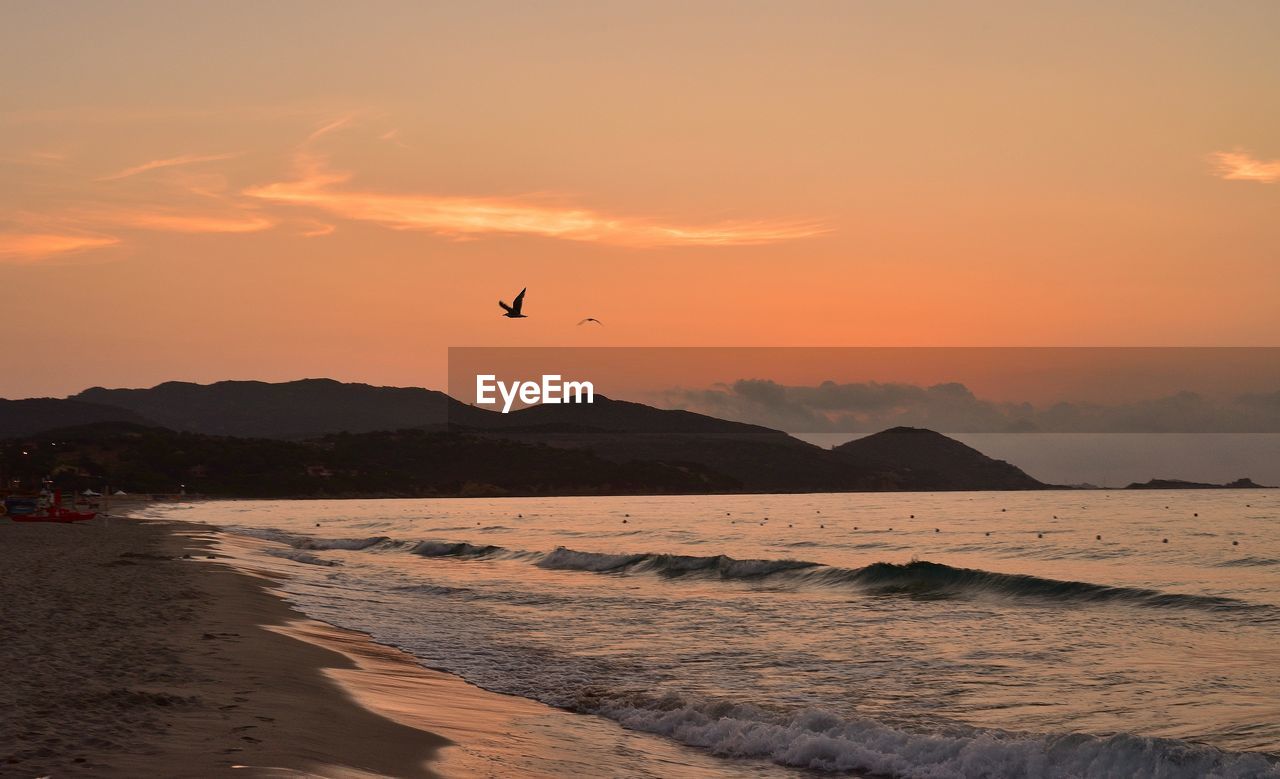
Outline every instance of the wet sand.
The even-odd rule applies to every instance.
[[[280,630],[300,617],[265,588],[266,582],[212,561],[197,528],[114,518],[72,525],[0,523],[0,776],[212,776],[243,765],[261,770],[238,770],[236,775],[433,776],[426,764],[447,739],[394,721],[357,704],[329,673],[356,668],[350,657]]]

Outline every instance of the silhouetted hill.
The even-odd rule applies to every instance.
[[[0,400],[0,438],[27,435],[52,428],[101,422],[132,422],[145,424],[146,420],[134,412],[114,406],[69,399],[35,398],[19,400]]]
[[[1205,483],[1174,479],[1152,479],[1144,483],[1131,483],[1125,489],[1137,490],[1146,489],[1271,489],[1271,487],[1257,484],[1247,477],[1223,484]]]
[[[415,388],[377,387],[318,378],[277,384],[251,381],[227,381],[209,385],[169,382],[150,389],[91,389],[65,401],[49,401],[67,409],[97,408],[99,416],[62,418],[51,412],[19,431],[122,416],[125,421],[153,424],[181,432],[247,439],[268,439],[316,445],[340,433],[361,435],[397,429],[393,442],[413,441],[404,430],[455,435],[469,442],[466,452],[510,443],[514,450],[493,450],[514,458],[508,465],[528,473],[508,473],[500,482],[506,490],[541,490],[528,480],[539,474],[547,489],[622,490],[618,477],[606,482],[602,468],[626,468],[628,489],[644,492],[675,491],[680,483],[669,479],[671,469],[691,469],[699,474],[701,489],[773,492],[889,490],[1032,489],[1047,487],[1018,469],[932,431],[898,427],[826,451],[779,431],[679,410],[665,410],[597,395],[593,404],[538,405],[505,415],[461,403],[440,392]],[[331,481],[344,494],[448,492],[438,478],[390,466],[388,479],[374,479],[367,468],[350,468],[365,475],[366,483]],[[512,453],[542,452],[551,468],[590,461],[596,475],[579,486],[569,473],[558,475]],[[474,481],[497,484],[479,459],[459,459],[476,470]],[[258,453],[279,452],[260,440],[251,450]],[[268,467],[267,472],[284,480],[284,475]],[[265,487],[248,485],[256,495]],[[446,439],[431,439],[441,447]]]
[[[887,483],[904,490],[1010,490],[1039,489],[1049,487],[1006,461],[993,459],[962,443],[930,430],[906,427],[897,427],[851,441],[835,448],[833,454],[855,467],[882,474]]]
[[[307,379],[289,382],[225,381],[207,385],[171,381],[149,389],[106,389],[96,386],[77,395],[72,399],[126,409],[159,425],[178,431],[246,437],[296,439],[336,432],[363,432],[444,425],[449,419],[465,424],[485,413],[457,401],[441,392],[418,388],[381,387],[323,379]]]

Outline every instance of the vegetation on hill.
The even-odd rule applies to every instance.
[[[0,481],[19,480],[28,490],[49,474],[64,491],[109,488],[134,493],[196,493],[210,496],[251,498],[380,496],[391,497],[713,492],[740,489],[736,482],[697,465],[672,462],[612,462],[584,450],[558,449],[497,438],[482,438],[464,434],[416,430],[330,435],[303,442],[202,435],[127,424],[101,424],[53,431],[0,444]]]

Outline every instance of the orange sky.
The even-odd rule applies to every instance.
[[[145,386],[167,380],[332,378],[443,388],[449,345],[1277,345],[1280,311],[1280,8],[1276,3],[749,3],[8,3],[0,26],[0,397],[70,393],[90,385]],[[528,286],[527,320],[504,320],[496,303]],[[583,316],[599,317],[606,327],[576,327]]]

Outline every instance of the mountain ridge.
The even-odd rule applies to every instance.
[[[606,489],[605,472],[623,468],[634,489],[643,490],[648,477],[654,490],[688,486],[666,469],[692,469],[705,489],[750,492],[824,492],[902,490],[1044,489],[1049,487],[1014,467],[935,432],[899,427],[859,439],[829,451],[779,431],[681,410],[668,410],[596,395],[594,403],[532,406],[504,414],[467,405],[442,392],[420,388],[383,387],[325,379],[305,379],[291,382],[227,381],[205,385],[170,381],[148,389],[91,388],[61,401],[46,402],[40,422],[48,422],[57,402],[76,412],[73,423],[132,423],[213,439],[258,440],[244,456],[308,459],[289,467],[332,472],[325,458],[311,451],[278,446],[268,442],[352,442],[342,436],[382,437],[394,450],[390,470],[400,473],[406,494],[420,494],[426,481],[404,469],[411,462],[437,462],[424,455],[410,432],[451,434],[466,445],[457,451],[464,460],[479,451],[494,451],[511,460],[511,467],[535,470],[522,449],[503,449],[500,442],[541,449],[549,460],[566,463],[589,456],[597,480],[583,489]],[[230,444],[191,439],[212,452],[236,447]],[[178,439],[155,434],[151,439],[179,451]],[[568,474],[547,474],[551,483],[569,484]],[[124,436],[118,444],[130,449],[133,440]],[[470,460],[479,471],[489,472],[476,460]],[[498,480],[518,484],[510,474]]]

